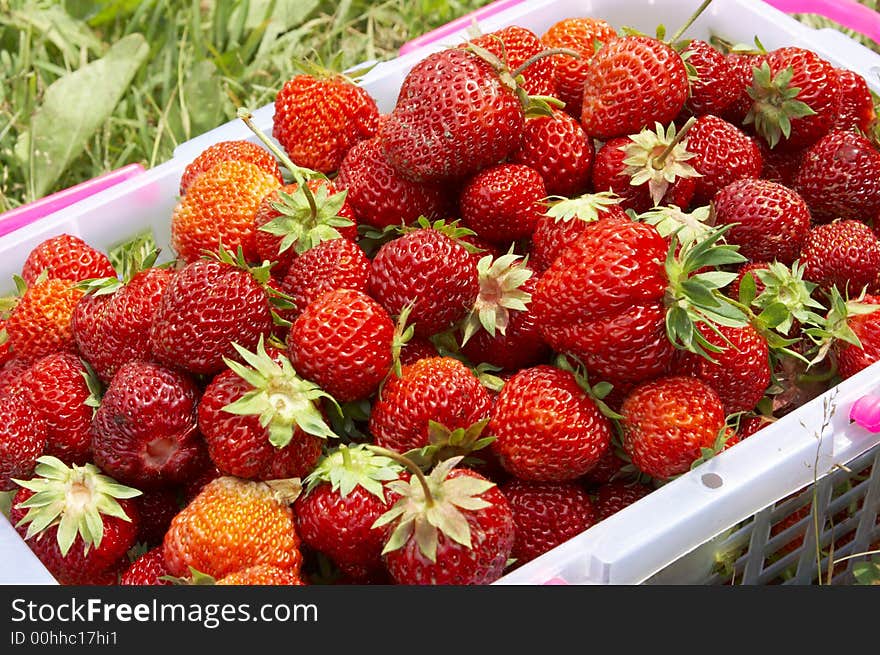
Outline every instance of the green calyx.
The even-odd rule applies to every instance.
[[[190,577],[178,577],[170,575],[161,576],[159,579],[163,581],[169,582],[176,586],[213,586],[217,584],[217,580],[213,576],[201,572],[189,565]]]
[[[756,269],[744,276],[740,284],[740,302],[746,306],[752,306],[759,310],[758,319],[762,326],[778,331],[782,335],[788,334],[796,320],[803,325],[819,325],[823,319],[812,309],[825,310],[824,306],[811,296],[818,285],[803,279],[804,266],[795,261],[790,269],[780,262],[772,262],[767,269]],[[756,295],[755,277],[764,285],[764,290]]]
[[[712,232],[711,217],[711,209],[709,205],[697,208],[690,212],[686,212],[676,205],[668,205],[651,209],[636,216],[640,221],[654,226],[663,238],[668,238],[675,234],[680,243],[688,243],[700,240],[707,237]]]
[[[748,92],[753,101],[752,107],[744,120],[744,124],[754,123],[756,131],[764,138],[771,148],[775,148],[782,137],[789,138],[791,131],[791,120],[816,114],[807,104],[796,98],[802,89],[790,86],[794,72],[791,65],[773,76],[768,63],[764,61],[760,67],[755,67],[753,73],[753,83]]]
[[[482,435],[489,421],[488,417],[465,428],[459,428],[452,430],[433,420],[429,420],[428,435],[428,445],[408,451],[403,454],[423,469],[428,469],[452,457],[466,457],[471,454],[486,447],[494,441],[496,437]]]
[[[336,404],[335,400],[317,385],[298,376],[289,359],[282,355],[275,360],[267,354],[261,337],[255,354],[236,344],[232,344],[247,365],[224,357],[226,365],[246,382],[252,386],[252,390],[222,409],[226,412],[237,415],[254,415],[259,417],[260,425],[268,430],[270,443],[280,449],[289,444],[296,429],[321,438],[339,438],[328,425],[321,411],[318,400],[325,398]]]
[[[623,173],[631,178],[630,185],[637,186],[647,183],[650,195],[655,206],[659,205],[671,185],[679,178],[693,178],[701,176],[688,161],[694,158],[695,154],[687,151],[685,136],[697,119],[692,118],[677,132],[673,122],[665,130],[658,121],[653,132],[648,128],[628,137],[631,142],[621,148],[625,156],[623,163],[627,165]]]
[[[324,455],[319,461],[314,469],[305,479],[305,495],[309,494],[315,487],[322,483],[330,483],[333,491],[346,498],[358,485],[385,502],[384,483],[398,479],[403,467],[389,457],[373,452],[363,444],[348,446],[343,444],[336,449]]]
[[[462,346],[481,328],[485,329],[494,338],[497,332],[504,335],[510,320],[510,311],[526,311],[532,296],[520,288],[533,274],[520,255],[510,253],[494,259],[490,254],[480,259],[477,266],[480,290],[474,305],[463,323],[463,331]]]
[[[108,254],[114,268],[118,273],[118,277],[96,278],[90,278],[79,281],[75,286],[89,294],[97,296],[113,294],[132,280],[139,273],[156,266],[156,262],[160,254],[160,250],[157,246],[152,231],[148,230],[112,249]]]
[[[578,385],[593,401],[604,416],[611,420],[614,425],[619,428],[618,421],[624,417],[613,410],[604,400],[613,389],[613,384],[606,381],[601,381],[593,385],[589,380],[587,369],[581,360],[572,354],[560,354],[555,359],[554,365],[558,368],[573,374]]]
[[[440,534],[467,548],[472,548],[470,526],[461,510],[476,511],[490,507],[491,503],[479,497],[493,487],[495,483],[471,476],[461,476],[449,479],[449,474],[463,459],[459,456],[442,461],[426,476],[411,461],[407,466],[413,474],[409,481],[398,480],[387,483],[387,488],[401,496],[394,506],[376,520],[372,527],[377,528],[392,523],[396,524],[383,550],[383,554],[398,550],[414,537],[422,555],[432,562],[436,562]],[[396,458],[407,459],[395,453],[387,453]]]
[[[66,556],[78,536],[83,540],[85,553],[92,547],[99,548],[105,531],[102,516],[114,517],[127,521],[131,521],[117,500],[133,498],[141,495],[141,491],[120,484],[104,474],[93,464],[67,466],[57,458],[50,456],[40,456],[35,471],[35,477],[30,480],[13,480],[20,486],[33,492],[32,496],[17,506],[29,510],[16,526],[28,525],[25,540],[42,534],[49,527],[57,526],[57,541],[62,555]]]
[[[826,315],[804,330],[805,334],[811,339],[817,348],[817,353],[809,364],[813,366],[823,360],[833,345],[838,342],[848,343],[858,348],[862,348],[860,340],[849,324],[849,319],[856,316],[870,314],[880,309],[880,305],[863,303],[864,291],[857,298],[850,300],[842,296],[835,285],[830,292],[830,308]]]
[[[569,198],[558,196],[548,196],[547,210],[544,215],[552,218],[557,222],[568,222],[574,220],[580,220],[586,222],[594,222],[600,219],[602,213],[606,213],[609,207],[620,203],[620,197],[610,191],[591,194],[585,194],[575,198]]]
[[[341,238],[339,229],[355,225],[350,219],[339,215],[345,203],[347,191],[332,193],[326,184],[320,184],[310,199],[306,194],[307,185],[299,185],[292,194],[281,190],[277,191],[278,201],[269,203],[280,215],[257,229],[282,238],[278,251],[280,255],[292,247],[298,256],[324,241]]]
[[[400,359],[402,350],[412,339],[414,335],[415,324],[408,324],[409,317],[415,305],[414,300],[406,304],[402,309],[396,321],[394,335],[392,341],[392,364],[391,371],[399,378],[402,374],[402,367]]]

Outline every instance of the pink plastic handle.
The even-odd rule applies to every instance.
[[[131,164],[118,169],[11,210],[0,215],[0,237],[19,229],[63,208],[122,182],[145,171],[144,167],[139,164]]]
[[[821,15],[880,43],[880,14],[855,0],[764,0],[770,5],[781,11],[788,13],[809,13]],[[470,25],[475,20],[482,20],[498,13],[505,9],[520,4],[527,0],[496,0],[496,1],[433,30],[404,44],[399,51],[401,55],[435,42]]]

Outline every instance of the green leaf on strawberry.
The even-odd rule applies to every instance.
[[[326,482],[331,484],[331,489],[344,497],[351,493],[359,485],[380,499],[385,501],[385,492],[384,483],[398,479],[403,466],[387,457],[372,451],[364,445],[347,446],[343,444],[326,454],[321,458],[312,472],[306,477],[304,494],[308,494],[319,484]]]
[[[747,124],[754,124],[756,130],[767,142],[771,148],[775,147],[782,137],[789,138],[791,131],[791,120],[813,115],[817,113],[805,103],[797,99],[801,89],[790,85],[794,72],[792,66],[788,66],[774,76],[766,60],[761,66],[753,68],[753,84],[747,91],[754,102],[743,122]]]
[[[477,266],[480,290],[473,307],[463,323],[462,345],[466,344],[481,327],[493,337],[498,333],[505,335],[511,311],[527,311],[527,305],[531,300],[531,295],[520,288],[533,274],[519,255],[509,253],[497,258],[488,255],[480,259]]]

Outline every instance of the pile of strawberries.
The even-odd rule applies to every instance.
[[[427,56],[406,75],[393,112],[382,116],[368,93],[344,75],[313,69],[288,81],[276,96],[273,140],[217,142],[188,164],[171,221],[173,261],[159,265],[156,251],[141,239],[106,254],[70,234],[51,238],[31,251],[17,281],[19,294],[4,304],[0,358],[0,487],[13,493],[11,521],[52,574],[63,584],[308,584],[329,583],[486,584],[573,537],[880,359],[880,217],[880,152],[872,138],[876,112],[865,80],[798,46],[773,50],[618,32],[602,19],[578,17],[557,22],[541,36],[515,25]]]

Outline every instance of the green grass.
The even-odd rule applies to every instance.
[[[316,55],[348,67],[368,59],[391,59],[403,42],[482,5],[490,0],[339,0],[115,0],[50,2],[46,0],[0,0],[0,189],[1,212],[135,161],[149,168],[168,159],[177,145],[234,117],[237,106],[259,107],[271,102],[283,82],[297,72],[296,61]],[[811,24],[828,24],[813,17],[802,17]],[[861,0],[875,9],[878,0]]]

